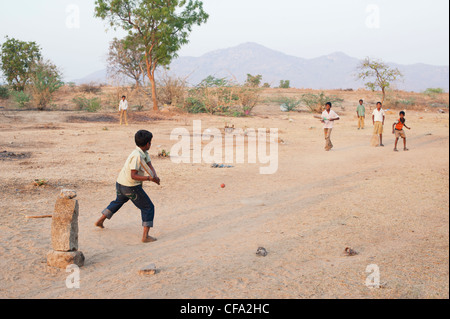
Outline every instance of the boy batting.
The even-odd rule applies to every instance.
[[[155,170],[152,165],[148,152],[151,147],[153,136],[149,131],[141,130],[135,136],[136,148],[128,157],[117,179],[116,186],[116,191],[117,197],[102,213],[101,217],[94,225],[100,228],[104,228],[104,223],[106,219],[111,219],[124,204],[131,200],[136,207],[141,210],[143,230],[142,242],[149,243],[158,240],[148,235],[150,230],[153,226],[155,211],[154,205],[142,187],[143,182],[148,181],[160,185],[160,180]],[[148,176],[144,175],[147,171]]]

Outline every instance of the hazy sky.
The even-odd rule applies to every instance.
[[[358,58],[369,56],[379,58],[385,61],[406,64],[423,63],[435,65],[449,65],[449,0],[320,0],[312,1],[288,0],[204,0],[204,7],[210,17],[207,23],[194,29],[190,37],[190,43],[179,52],[179,56],[199,56],[210,51],[234,46],[246,42],[255,42],[272,49],[303,58],[312,58],[339,51]],[[25,41],[35,41],[41,46],[44,56],[62,68],[66,81],[81,78],[91,73],[105,68],[105,58],[110,40],[116,36],[121,37],[123,32],[107,31],[107,23],[94,17],[94,0],[19,0],[11,1],[1,0],[0,21],[0,44],[6,35]]]

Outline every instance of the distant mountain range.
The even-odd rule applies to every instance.
[[[169,74],[181,77],[187,77],[187,81],[193,85],[200,83],[203,79],[210,75],[220,78],[226,77],[244,83],[248,74],[263,76],[263,83],[267,82],[273,87],[279,86],[280,80],[290,80],[291,87],[300,88],[323,89],[356,89],[364,87],[364,82],[354,80],[360,60],[338,52],[312,59],[306,59],[288,55],[265,47],[255,43],[245,43],[232,48],[217,50],[198,57],[178,57],[170,66]],[[396,82],[395,86],[402,90],[419,92],[431,88],[442,88],[449,92],[449,66],[435,66],[423,64],[403,65],[392,63],[387,63],[392,67],[398,68],[404,75],[403,80]],[[91,74],[74,82],[78,84],[93,82],[102,83],[109,83],[106,69]]]

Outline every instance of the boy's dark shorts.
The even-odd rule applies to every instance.
[[[136,207],[141,210],[142,220],[142,225],[145,227],[153,227],[154,216],[155,214],[155,209],[154,205],[148,196],[143,189],[141,185],[133,187],[129,187],[116,183],[116,193],[117,197],[115,201],[111,202],[110,205],[101,213],[109,219],[111,219],[118,210],[126,203],[131,200]]]

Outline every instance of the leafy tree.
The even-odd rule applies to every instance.
[[[386,95],[386,90],[390,87],[391,83],[397,80],[403,76],[401,72],[396,68],[391,68],[385,63],[380,60],[373,60],[368,57],[362,61],[358,67],[359,73],[357,74],[357,78],[363,80],[369,80],[369,82],[365,83],[366,87],[375,92],[377,89],[381,89],[382,93],[382,103],[384,103]]]
[[[41,57],[40,47],[34,42],[26,42],[17,40],[17,39],[6,37],[6,41],[1,45],[1,56],[0,67],[7,82],[15,91],[23,91],[31,76],[30,72],[32,67]]]
[[[247,76],[246,85],[252,87],[259,87],[261,83],[262,79],[262,75],[258,75],[254,76],[250,74],[247,74]]]
[[[136,88],[140,87],[143,76],[145,74],[144,69],[144,51],[137,41],[125,39],[119,40],[116,37],[110,44],[107,60],[108,64],[107,70],[110,75],[122,75],[134,80],[136,84]]]
[[[62,79],[62,75],[59,69],[53,64],[50,61],[40,60],[32,66],[31,70],[30,85],[31,90],[33,98],[39,110],[44,110],[48,104],[51,102],[54,91],[55,92],[64,85]]]
[[[177,56],[177,52],[184,44],[188,43],[188,36],[194,25],[200,25],[206,22],[209,16],[203,9],[203,3],[198,0],[96,0],[95,15],[103,20],[109,21],[110,25],[115,28],[120,27],[128,32],[127,42],[134,42],[144,48],[144,60],[148,77],[152,86],[152,90],[153,106],[154,110],[158,110],[158,105],[156,93],[155,72],[157,66],[168,66],[172,60]]]
[[[282,80],[281,79],[279,88],[286,88],[284,89],[290,88],[290,80]]]

